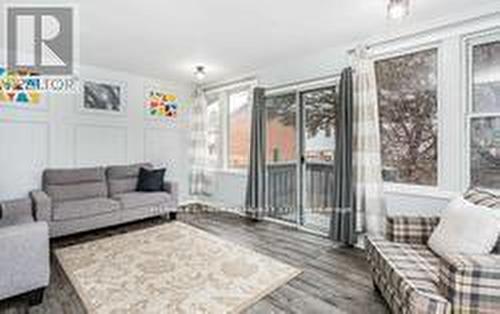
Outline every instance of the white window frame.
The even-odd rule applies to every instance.
[[[444,123],[444,118],[442,113],[443,95],[443,67],[442,56],[443,52],[442,45],[442,41],[438,40],[422,44],[408,46],[403,48],[396,47],[392,49],[382,52],[373,52],[371,56],[374,62],[402,56],[427,50],[437,49],[437,109],[438,129],[437,152],[437,180],[436,185],[422,185],[407,183],[383,182],[384,190],[386,192],[409,195],[416,195],[441,197],[449,197],[450,195],[442,191],[443,173],[443,164],[444,160],[443,156],[443,138],[442,133]]]
[[[229,163],[230,155],[229,157],[230,152],[229,148],[230,142],[230,114],[229,105],[230,107],[229,99],[232,94],[240,92],[247,89],[249,93],[249,101],[251,106],[253,102],[253,89],[257,86],[258,82],[255,80],[250,80],[228,85],[222,87],[210,89],[210,88],[204,89],[208,98],[218,98],[219,104],[220,124],[221,130],[220,134],[221,138],[221,159],[219,167],[208,169],[215,172],[221,172],[241,175],[246,174],[247,169],[235,168],[230,167]]]
[[[465,156],[464,160],[465,178],[466,182],[464,182],[466,187],[471,187],[471,123],[472,119],[485,117],[492,118],[500,118],[500,112],[491,112],[473,113],[473,50],[474,46],[500,41],[500,28],[495,28],[490,30],[484,31],[474,34],[464,36],[462,42],[462,50],[464,53],[463,65],[465,70],[464,77],[464,89],[466,92],[465,98],[466,108],[464,115],[466,128],[465,129]],[[486,188],[491,190],[493,188]]]

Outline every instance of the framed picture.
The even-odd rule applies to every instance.
[[[177,116],[178,112],[179,102],[178,98],[175,93],[164,91],[154,87],[146,87],[145,104],[145,110],[148,117],[156,119],[160,119],[175,120]]]
[[[19,73],[15,71],[10,71],[0,66],[0,107],[10,108],[16,108],[34,110],[47,110],[47,95],[40,88],[40,76],[36,74],[23,73]]]
[[[82,84],[82,100],[80,108],[82,112],[93,113],[118,114],[124,114],[126,110],[126,84],[123,82],[116,82],[92,80],[84,80]]]

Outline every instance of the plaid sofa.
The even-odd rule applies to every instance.
[[[497,251],[500,246],[500,238],[496,250],[491,254],[478,256],[472,255],[456,255],[441,257],[434,254],[427,246],[427,241],[439,221],[438,217],[387,217],[386,238],[366,237],[366,244],[367,258],[370,266],[375,287],[386,300],[393,313],[500,313],[500,256]],[[464,194],[465,199],[479,203],[476,199],[470,199],[471,195],[477,199],[478,193]],[[489,198],[490,207],[497,207]]]

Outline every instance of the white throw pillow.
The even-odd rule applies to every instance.
[[[449,254],[489,254],[495,246],[499,233],[499,224],[498,219],[491,208],[473,204],[460,197],[450,202],[441,217],[440,222],[432,234],[428,242],[428,246],[437,254],[441,256]]]

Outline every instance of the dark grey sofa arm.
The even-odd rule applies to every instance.
[[[40,221],[51,221],[52,216],[51,211],[52,213],[52,203],[51,199],[44,191],[40,190],[36,190],[29,193],[33,203],[35,220]]]

